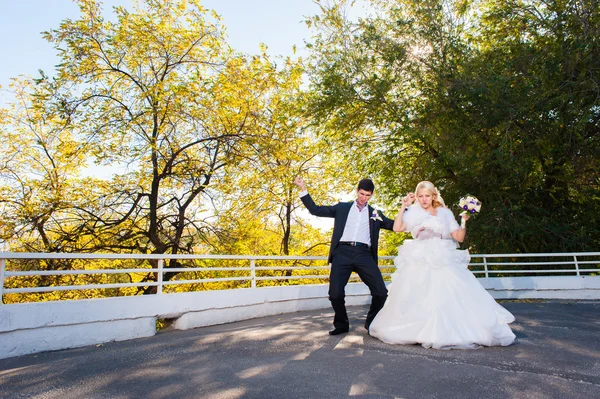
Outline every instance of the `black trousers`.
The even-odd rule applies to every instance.
[[[379,311],[383,306],[387,297],[387,290],[380,271],[377,264],[372,255],[369,248],[365,246],[360,246],[338,245],[333,252],[332,262],[330,275],[329,298],[335,313],[333,324],[335,328],[349,328],[349,322],[345,305],[345,288],[353,271],[357,273],[361,279],[368,287],[372,296],[372,302],[366,318],[366,326],[368,327]]]

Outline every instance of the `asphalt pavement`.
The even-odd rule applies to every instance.
[[[518,339],[512,346],[463,350],[434,350],[415,345],[389,345],[369,336],[363,326],[367,307],[349,307],[352,328],[347,335],[328,336],[333,314],[330,310],[301,312],[185,331],[162,331],[153,337],[0,360],[0,398],[329,398],[555,398],[600,398],[600,301],[502,301],[502,305],[515,315],[517,321],[511,325]]]

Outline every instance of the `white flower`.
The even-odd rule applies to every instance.
[[[459,206],[463,211],[463,213],[467,213],[473,215],[480,212],[482,204],[477,198],[471,195],[467,195],[459,200]]]
[[[375,221],[376,220],[383,221],[383,220],[380,215],[378,210],[374,209],[372,214],[371,219]]]

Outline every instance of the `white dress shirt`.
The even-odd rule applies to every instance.
[[[371,246],[370,238],[369,217],[368,204],[360,211],[355,200],[351,207],[340,242],[341,241],[354,242],[360,242]],[[301,198],[308,194],[307,189],[299,194],[300,198]]]
[[[351,206],[342,236],[340,240],[341,241],[360,242],[371,246],[369,223],[369,210],[367,205],[361,210],[359,210],[356,201]]]

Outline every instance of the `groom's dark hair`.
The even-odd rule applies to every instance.
[[[361,190],[367,191],[373,193],[375,187],[373,181],[369,179],[363,179],[359,181],[358,185],[357,190]]]

